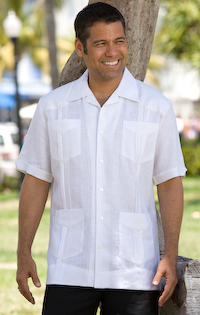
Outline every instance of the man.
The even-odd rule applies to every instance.
[[[34,299],[29,290],[27,280],[30,276],[36,286],[40,286],[35,263],[31,256],[31,246],[45,206],[50,184],[52,184],[50,235],[48,254],[47,286],[44,301],[43,314],[90,315],[95,314],[100,301],[102,315],[126,314],[153,315],[158,314],[158,302],[160,307],[172,294],[177,281],[176,268],[179,235],[182,216],[183,196],[181,177],[185,175],[185,171],[174,114],[170,102],[156,91],[143,83],[134,79],[125,67],[127,62],[127,48],[124,19],[117,9],[103,3],[95,3],[84,8],[77,16],[75,22],[76,39],[75,46],[78,55],[84,59],[87,69],[81,78],[55,90],[40,100],[17,164],[18,169],[26,173],[21,192],[19,208],[19,232],[17,280],[20,291],[28,301],[34,304]],[[156,182],[165,239],[165,255],[159,263],[159,253],[156,212],[153,194],[152,179]],[[166,277],[165,289],[158,301],[159,285],[162,277]]]

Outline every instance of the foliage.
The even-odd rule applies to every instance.
[[[200,0],[161,0],[161,6],[164,13],[163,20],[158,33],[155,38],[155,48],[158,53],[162,53],[169,54],[182,61],[190,61],[192,66],[196,68],[200,71],[200,4]]]
[[[11,42],[9,42],[4,32],[4,30],[2,26],[0,29],[0,79],[5,69],[13,69],[14,65],[13,50],[13,46]],[[13,10],[15,11],[17,15],[21,15],[22,9],[22,7],[25,1],[23,0],[9,0],[5,1],[0,1],[0,24],[2,25],[5,18],[9,10]]]
[[[25,0],[7,0],[5,1],[0,1],[0,21],[1,25],[6,16],[8,12],[8,11],[13,10],[16,12],[16,15],[21,16],[22,12],[22,8],[25,2]],[[6,43],[7,39],[4,33],[3,27],[0,28],[0,33],[1,43],[2,45]]]
[[[9,10],[14,10],[20,18],[22,22],[22,31],[19,40],[18,50],[20,55],[24,52],[28,52],[31,57],[36,65],[46,73],[49,73],[49,64],[47,44],[46,31],[45,15],[44,6],[44,0],[27,1],[23,0],[8,0],[6,1],[0,1],[0,21],[1,25],[6,17]],[[12,44],[6,36],[2,27],[0,30],[0,80],[4,71],[13,69],[14,65],[13,50]],[[61,71],[63,66],[70,55],[74,49],[72,43],[73,39],[63,38],[57,39],[59,71]],[[55,7],[60,10],[64,1],[64,0],[54,0]],[[69,44],[66,45],[60,44],[61,41],[65,41]]]
[[[190,176],[199,176],[200,174],[200,139],[198,138],[195,140],[190,140],[182,139],[181,141],[183,154],[187,170],[187,174]]]
[[[161,69],[165,68],[167,64],[166,63],[166,59],[161,55],[157,55],[159,54],[152,53],[151,56],[149,63],[148,69],[146,75],[147,82],[150,82],[152,84],[154,83],[158,85],[159,84],[159,80],[157,78],[157,73],[159,73]]]
[[[0,184],[0,191],[5,188],[12,189],[10,190],[17,189],[19,180],[18,178],[5,175],[4,174],[4,179],[2,187],[1,186]]]
[[[19,192],[16,190],[11,189],[13,190],[11,190],[7,188],[5,188],[2,192],[0,189],[0,203],[8,201],[15,200],[19,197]]]

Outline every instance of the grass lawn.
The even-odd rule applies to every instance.
[[[8,195],[0,193],[0,302],[0,315],[40,315],[41,313],[43,297],[45,287],[46,271],[47,266],[46,261],[46,255],[48,239],[49,219],[49,203],[47,206],[35,239],[32,252],[38,268],[38,273],[42,284],[42,288],[38,289],[29,281],[31,289],[36,301],[34,306],[29,303],[19,294],[15,280],[16,268],[17,225],[17,218],[18,194],[14,192]],[[185,207],[180,240],[179,253],[180,255],[195,259],[200,259],[200,247],[199,243],[200,225],[200,178],[186,178],[183,180],[185,195]]]
[[[200,259],[200,245],[199,241],[200,231],[200,177],[196,178],[187,178],[183,179],[184,191],[184,212],[182,225],[179,246],[179,255],[195,259]]]
[[[0,310],[0,315],[37,315],[41,314],[42,305],[45,286],[46,272],[47,267],[46,256],[48,239],[49,219],[49,208],[46,208],[36,237],[33,246],[33,255],[37,264],[39,277],[42,284],[42,288],[38,289],[33,285],[31,279],[29,282],[31,289],[36,301],[34,306],[28,302],[19,294],[15,280],[16,276],[16,256],[18,221],[17,216],[18,198],[17,193],[11,193],[11,200],[6,196],[0,195],[0,283],[1,287],[0,292],[0,299],[1,303]]]

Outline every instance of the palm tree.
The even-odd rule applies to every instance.
[[[5,69],[9,69],[10,70],[14,68],[13,47],[12,43],[10,43],[5,34],[4,30],[2,26],[0,29],[0,80],[2,76]],[[13,10],[15,11],[17,15],[21,15],[22,9],[23,3],[24,5],[24,0],[8,0],[6,1],[1,1],[0,4],[0,24],[2,25],[5,18],[9,10]]]
[[[171,0],[162,0],[162,5],[164,13],[163,18],[162,24],[158,33],[155,38],[155,48],[158,53],[164,53],[172,56],[179,60],[184,61],[189,61],[193,67],[200,71],[200,0],[184,0],[186,1],[178,0],[177,1]]]
[[[48,43],[49,58],[50,64],[50,71],[52,83],[52,87],[55,88],[58,86],[58,74],[57,55],[57,51],[56,42],[55,29],[54,10],[54,6],[61,7],[63,1],[47,0],[45,0],[45,4],[46,22],[47,33]]]
[[[60,8],[65,0],[37,0],[31,4],[27,5],[25,0],[9,0],[0,2],[0,23],[2,24],[9,10],[13,9],[23,22],[22,32],[19,41],[19,46],[20,50],[19,54],[26,51],[32,58],[35,64],[46,73],[51,72],[52,82],[53,89],[58,86],[58,68],[61,69],[61,63],[58,59],[58,66],[57,65],[57,50],[56,46],[57,44],[61,57],[65,55],[66,60],[73,50],[71,40],[59,38],[55,39],[54,17],[53,12],[54,7]],[[14,62],[13,57],[13,50],[12,45],[6,37],[3,31],[3,28],[0,28],[0,79],[3,73],[6,69],[10,70],[13,69]],[[48,33],[48,41],[46,41],[46,33]]]

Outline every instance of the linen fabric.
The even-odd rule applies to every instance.
[[[52,182],[50,225],[50,237],[47,257],[48,261],[47,284],[54,284],[103,288],[142,290],[157,290],[152,284],[159,260],[159,250],[157,230],[157,221],[153,190],[153,180],[156,185],[178,176],[184,176],[186,169],[184,165],[174,113],[170,101],[152,88],[134,78],[126,68],[122,79],[118,87],[103,106],[100,106],[88,85],[88,69],[80,79],[58,88],[40,99],[35,115],[32,121],[21,152],[17,161],[17,168],[21,171],[48,182]]]

